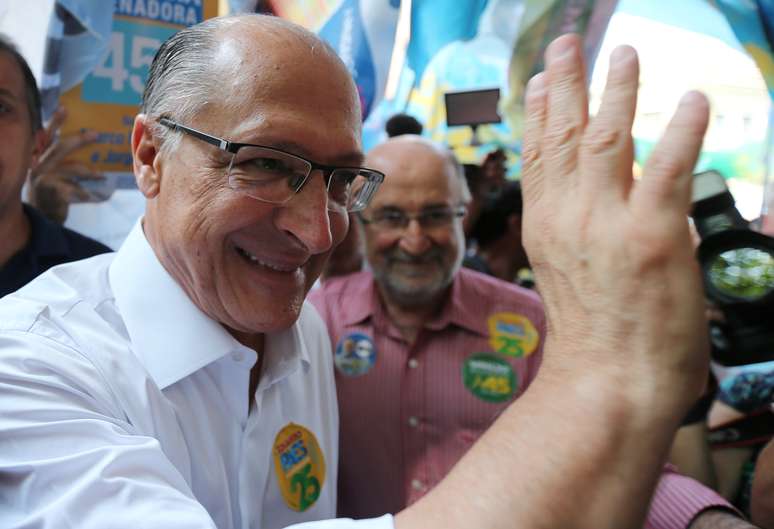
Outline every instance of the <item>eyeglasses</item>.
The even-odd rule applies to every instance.
[[[417,220],[421,227],[425,229],[435,229],[449,226],[455,218],[463,217],[466,212],[466,208],[462,204],[457,206],[447,206],[427,208],[415,214],[409,214],[402,210],[397,208],[386,208],[376,211],[370,218],[360,213],[359,217],[364,224],[369,224],[384,230],[402,230],[407,228],[411,220]]]
[[[337,211],[358,212],[366,207],[384,179],[384,174],[378,171],[360,167],[338,167],[320,164],[276,148],[252,144],[231,142],[182,125],[167,118],[160,118],[159,123],[173,130],[182,132],[212,145],[232,155],[227,172],[229,186],[263,202],[280,205],[286,203],[303,188],[313,170],[320,170],[325,181],[328,198],[328,210]]]

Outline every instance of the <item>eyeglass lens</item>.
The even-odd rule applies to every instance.
[[[464,210],[444,207],[442,208],[434,208],[423,210],[416,214],[409,214],[402,210],[398,209],[387,209],[377,212],[370,221],[385,229],[405,229],[409,224],[411,220],[415,219],[424,229],[430,229],[448,226],[456,216],[461,216]]]
[[[229,170],[229,182],[232,188],[240,190],[254,198],[271,203],[280,204],[287,202],[304,184],[309,176],[312,166],[308,161],[284,152],[272,149],[254,146],[245,146],[233,155]],[[374,190],[374,186],[360,169],[354,168],[334,169],[330,174],[325,175],[329,201],[328,207],[332,210],[356,211],[364,207]]]

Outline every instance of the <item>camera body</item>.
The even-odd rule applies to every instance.
[[[711,321],[710,326],[713,359],[724,365],[733,366],[774,360],[774,239],[752,230],[736,209],[734,200],[727,187],[723,176],[715,171],[707,171],[694,175],[693,208],[691,215],[701,239],[697,254],[701,267],[706,295],[724,314],[725,322]]]

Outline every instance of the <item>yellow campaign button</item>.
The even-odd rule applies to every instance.
[[[324,456],[313,433],[304,427],[293,423],[289,423],[279,431],[275,439],[272,451],[279,489],[287,505],[295,511],[303,512],[314,504],[319,497],[325,481],[326,470]]]
[[[493,350],[503,355],[517,357],[527,357],[535,351],[539,342],[539,335],[531,321],[525,316],[515,313],[503,312],[491,315],[488,319],[488,327],[490,336],[489,343]]]

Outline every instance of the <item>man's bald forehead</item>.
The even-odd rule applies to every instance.
[[[334,50],[316,35],[296,24],[277,17],[261,15],[243,15],[227,18],[226,23],[219,27],[214,36],[217,43],[210,66],[214,75],[226,80],[252,68],[265,71],[281,68],[285,65],[291,65],[305,60],[326,61],[330,64],[331,72],[337,72],[344,79],[349,81],[351,77],[347,69]]]
[[[419,156],[433,156],[447,163],[455,174],[459,172],[459,165],[454,155],[447,147],[443,145],[418,135],[407,134],[391,138],[373,148],[366,157],[366,163],[377,169],[385,165],[391,165],[401,161],[409,164]]]
[[[375,169],[384,171],[386,175],[385,185],[389,185],[391,171],[400,170],[404,166],[414,166],[419,163],[425,163],[429,159],[434,158],[447,166],[449,177],[454,179],[459,187],[459,191],[464,202],[468,202],[470,198],[470,193],[467,186],[461,166],[452,151],[442,144],[418,135],[407,134],[391,138],[375,147],[366,156],[365,164]]]
[[[330,99],[327,105],[336,105],[334,100],[346,102],[346,107],[358,112],[358,123],[360,106],[357,90],[349,71],[333,49],[316,35],[293,23],[276,17],[256,15],[236,16],[217,30],[214,36],[217,43],[210,65],[213,78],[219,80],[208,98],[207,108],[214,101],[213,112],[222,112],[224,106],[242,116],[246,116],[261,104],[270,104],[276,107],[288,102],[287,97],[295,98],[302,97],[297,90],[290,90],[288,83],[308,87],[305,93],[307,99],[311,97],[313,91],[329,89],[332,83],[335,89],[328,92]]]
[[[248,54],[260,57],[268,57],[277,52],[285,50],[288,46],[295,49],[304,50],[311,54],[319,54],[338,60],[338,56],[330,45],[305,28],[292,22],[278,17],[252,14],[224,17],[224,23],[220,25],[216,31],[217,38],[225,45],[238,43],[247,47]]]
[[[416,153],[424,153],[437,155],[439,158],[448,159],[450,154],[447,148],[426,138],[416,135],[406,134],[391,138],[373,148],[367,155],[367,160],[393,159],[396,157],[409,156]]]

